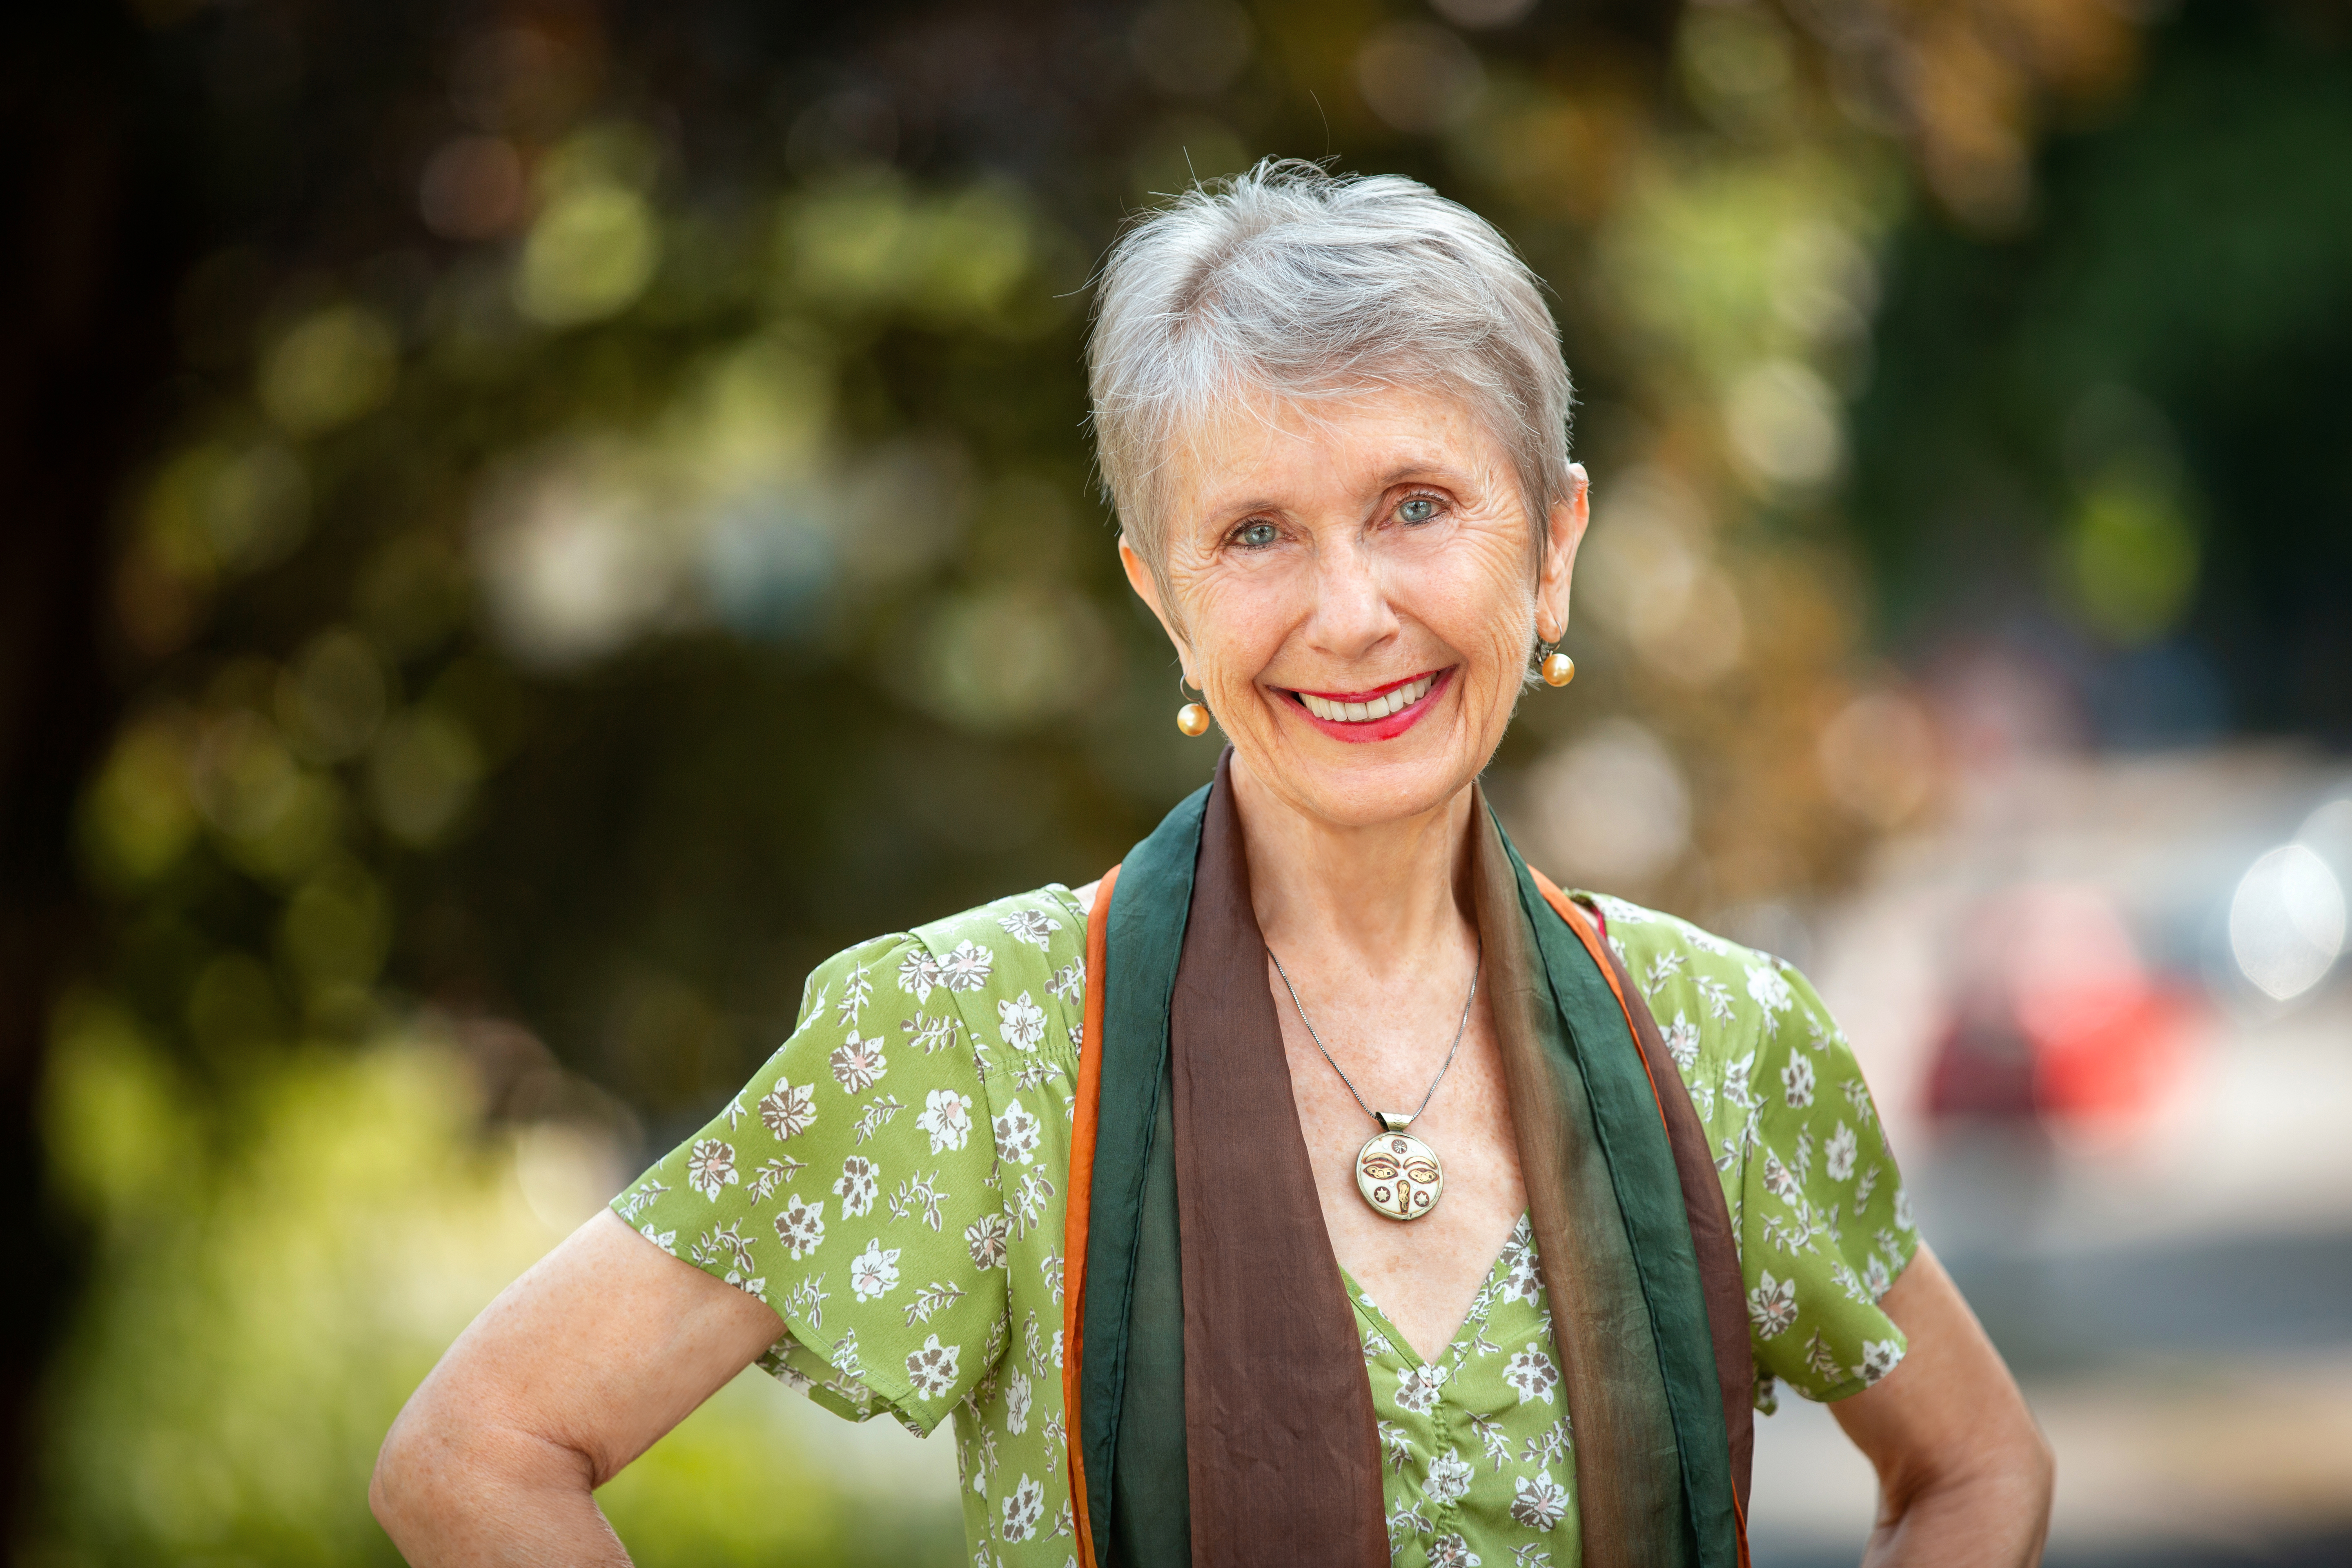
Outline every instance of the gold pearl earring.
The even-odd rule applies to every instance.
[[[1211,724],[1211,714],[1202,703],[1189,701],[1181,706],[1176,718],[1177,728],[1188,737],[1198,738],[1206,732]],[[1180,675],[1179,681],[1180,694],[1189,683],[1183,676]]]
[[[1575,678],[1575,667],[1573,659],[1558,650],[1557,638],[1544,633],[1539,626],[1538,642],[1538,671],[1544,680],[1554,688],[1565,687]]]

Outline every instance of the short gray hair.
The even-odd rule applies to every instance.
[[[1512,453],[1540,551],[1546,516],[1566,489],[1571,384],[1540,281],[1486,220],[1408,177],[1338,175],[1305,161],[1266,159],[1244,174],[1197,186],[1151,212],[1117,241],[1100,274],[1087,362],[1100,478],[1129,540],[1159,574],[1166,557],[1159,474],[1171,437],[1212,404],[1255,387],[1298,400],[1347,397],[1410,380],[1436,383],[1465,399]]]

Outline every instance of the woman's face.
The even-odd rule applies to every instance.
[[[1549,538],[1539,573],[1530,520],[1508,450],[1457,399],[1440,394],[1392,388],[1343,402],[1303,405],[1265,396],[1240,405],[1177,447],[1167,475],[1168,604],[1140,557],[1121,543],[1129,579],[1167,626],[1192,679],[1251,773],[1296,809],[1339,826],[1369,826],[1434,810],[1475,778],[1498,743],[1520,689],[1530,637],[1565,626],[1570,567],[1586,519],[1584,474],[1572,468],[1570,493],[1544,521]]]

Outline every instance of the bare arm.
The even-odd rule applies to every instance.
[[[663,1252],[606,1210],[596,1215],[493,1301],[457,1341],[404,1408],[381,1449],[369,1496],[375,1515],[408,1562],[421,1568],[485,1564],[625,1564],[629,1559],[591,1495],[784,1334],[782,1321],[762,1302]]]
[[[2051,1504],[2053,1468],[2051,1452],[2005,1364],[1934,1254],[1924,1245],[1880,1304],[1906,1335],[1909,1348],[1902,1364],[1874,1387],[1830,1406],[1843,1430],[1873,1463],[1880,1481],[1880,1514],[1865,1555],[1865,1568],[2030,1567],[2041,1559]]]

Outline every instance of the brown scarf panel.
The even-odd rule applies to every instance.
[[[1203,822],[1192,900],[1173,994],[1170,1042],[1183,1310],[1184,1398],[1192,1562],[1202,1568],[1281,1563],[1304,1568],[1366,1568],[1390,1561],[1374,1413],[1356,1321],[1326,1228],[1297,1110],[1226,765],[1221,764]]]

